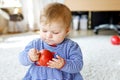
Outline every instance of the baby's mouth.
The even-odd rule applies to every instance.
[[[52,40],[46,40],[44,41],[51,45],[52,44],[55,42]]]

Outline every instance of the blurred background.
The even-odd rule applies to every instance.
[[[45,5],[48,3],[55,2],[59,2],[63,3],[63,0],[0,0],[0,32],[1,34],[5,33],[3,34],[8,33],[16,33],[20,32],[33,31],[39,30],[39,21],[40,11],[44,6]]]
[[[72,26],[72,30],[76,32],[79,31],[79,32],[84,30],[85,32],[90,31],[96,34],[98,34],[99,30],[111,30],[117,32],[119,35],[120,33],[120,25],[119,27],[120,21],[120,5],[119,7],[120,1],[118,0],[114,1],[110,0],[111,1],[107,0],[98,1],[94,0],[90,1],[82,0],[76,1],[78,0],[71,1],[73,0],[0,0],[0,34],[20,33],[31,31],[37,31],[39,30],[39,26],[40,22],[39,21],[40,15],[40,11],[46,4],[54,2],[58,2],[62,3],[66,5],[70,8],[73,18],[71,25]]]
[[[39,25],[40,11],[46,4],[54,2],[58,2],[62,3],[66,5],[70,8],[72,15],[71,31],[68,37],[69,37],[73,40],[78,43],[82,51],[84,64],[83,68],[81,72],[83,76],[84,80],[120,80],[120,39],[118,39],[120,34],[120,0],[0,0],[0,80],[22,80],[23,77],[29,66],[27,67],[21,65],[18,59],[19,54],[30,41],[35,38],[39,38]],[[118,37],[116,42],[119,43],[116,45],[112,44],[111,39],[113,35],[117,35]]]

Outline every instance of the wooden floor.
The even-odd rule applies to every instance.
[[[72,30],[69,35],[70,37],[74,37],[85,36],[90,36],[94,35],[94,34],[93,30],[81,30],[75,31],[77,30]]]
[[[118,35],[118,33],[116,31],[112,30],[100,30],[98,34],[96,34],[92,31],[94,30],[81,30],[77,31],[73,30],[71,31],[69,36],[72,37],[77,37],[84,36],[88,36],[101,35]]]

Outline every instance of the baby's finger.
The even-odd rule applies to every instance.
[[[55,61],[51,61],[51,60],[46,64],[53,64],[54,62]]]
[[[58,62],[58,59],[53,58],[52,61],[57,62]]]
[[[38,50],[36,49],[34,49],[34,53],[38,53]]]
[[[61,59],[63,58],[58,55],[55,56],[59,59]]]

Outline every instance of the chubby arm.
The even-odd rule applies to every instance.
[[[34,63],[30,58],[28,54],[30,49],[34,48],[33,45],[34,42],[33,41],[29,43],[22,52],[20,52],[19,56],[19,60],[21,64],[27,66]]]
[[[82,70],[83,64],[83,60],[82,53],[78,44],[74,44],[72,45],[71,45],[69,50],[68,53],[68,57],[65,61],[65,65],[63,66],[61,70],[65,72],[72,73],[76,73],[80,72],[81,68]]]

